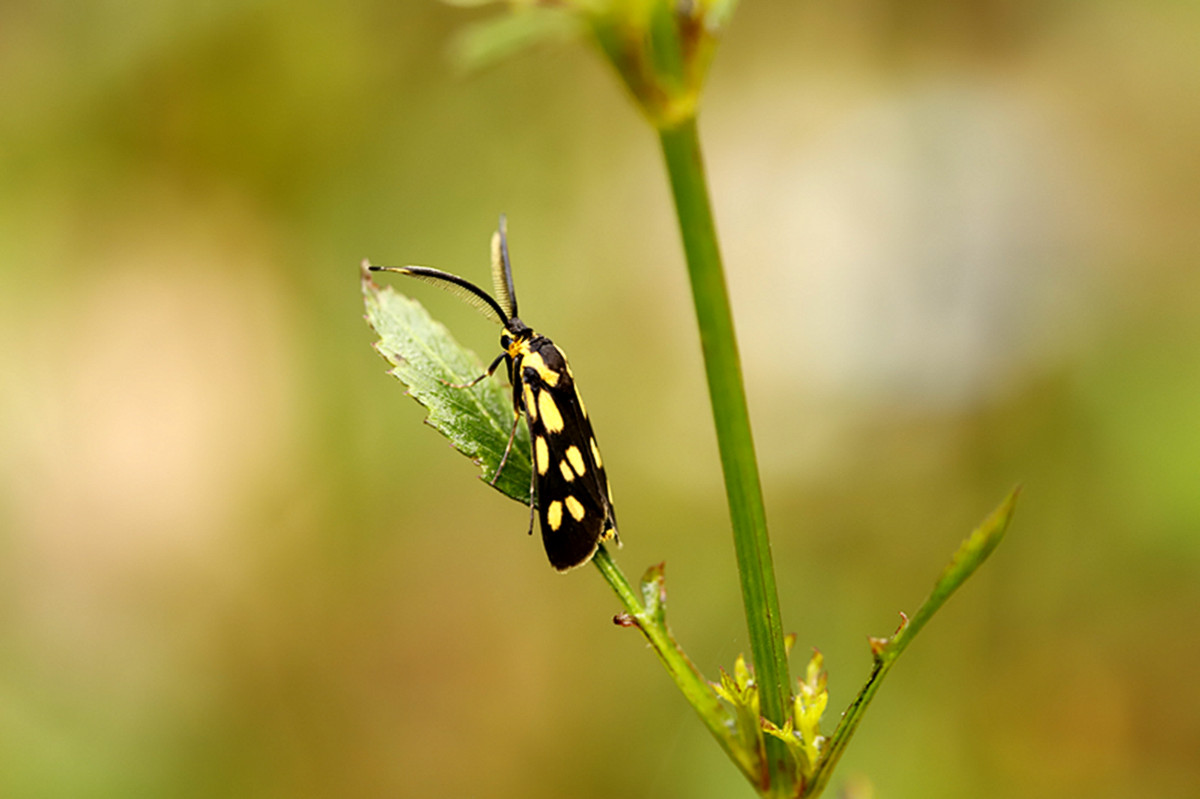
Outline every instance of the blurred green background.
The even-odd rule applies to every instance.
[[[578,43],[543,47],[477,73],[460,71],[448,55],[464,26],[491,13],[424,2],[14,2],[0,5],[0,795],[7,797],[726,797],[751,795],[635,633],[610,624],[618,603],[591,569],[558,577],[525,531],[527,511],[478,482],[386,372],[362,318],[358,262],[433,264],[487,284],[488,235],[506,211],[523,317],[569,351],[597,425],[619,510],[627,574],[665,559],[673,630],[707,675],[749,649],[683,261],[655,141],[597,56]],[[1019,481],[1026,489],[1008,540],[911,648],[875,703],[833,782],[866,778],[880,797],[1196,797],[1200,781],[1200,5],[1153,0],[859,0],[843,4],[744,0],[714,64],[701,119],[764,476],[785,625],[799,634],[796,674],[815,645],[831,674],[830,728],[869,671],[866,636],[886,634],[918,604],[960,539]],[[406,285],[478,352],[493,353],[497,331],[454,297]]]

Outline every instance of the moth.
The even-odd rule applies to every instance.
[[[519,318],[508,249],[506,219],[502,215],[491,243],[493,296],[461,277],[426,266],[369,266],[372,271],[394,272],[423,280],[452,292],[504,327],[500,336],[501,351],[484,373],[466,384],[451,384],[454,388],[469,389],[490,376],[504,363],[512,389],[513,423],[501,461],[492,480],[493,486],[507,462],[521,417],[525,416],[530,430],[531,454],[530,535],[537,511],[545,550],[552,566],[561,573],[589,562],[602,542],[620,545],[610,487],[588,413],[565,353],[548,338],[535,332]]]

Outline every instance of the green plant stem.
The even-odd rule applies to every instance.
[[[785,646],[761,489],[732,317],[704,171],[695,117],[690,117],[674,126],[658,130],[674,197],[692,289],[732,523],[733,535],[763,717],[780,726],[784,725],[790,685]],[[789,795],[793,779],[785,744],[770,736],[766,742],[772,794]]]
[[[600,546],[593,558],[593,563],[617,595],[625,611],[625,615],[616,617],[615,621],[626,626],[636,626],[643,634],[672,679],[725,751],[752,781],[758,781],[758,775],[754,773],[754,764],[745,761],[732,736],[728,712],[710,685],[675,641],[665,621],[665,596],[661,566],[651,568],[643,582],[643,597],[631,586],[604,546]],[[646,597],[647,592],[653,593],[654,597]]]

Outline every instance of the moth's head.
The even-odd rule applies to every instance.
[[[517,317],[511,317],[504,322],[505,334],[509,335],[516,339],[523,340],[528,340],[534,337],[534,330]]]
[[[509,319],[506,323],[500,338],[501,348],[511,356],[515,357],[534,336],[534,331],[519,319],[514,317]]]

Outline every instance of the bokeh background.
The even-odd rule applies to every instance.
[[[437,265],[487,284],[488,235],[507,211],[522,315],[566,348],[585,389],[614,484],[629,576],[665,559],[673,629],[710,677],[748,647],[690,299],[656,143],[601,61],[585,45],[562,41],[468,73],[451,56],[465,27],[491,14],[425,2],[13,2],[0,5],[0,795],[7,797],[726,797],[751,795],[635,633],[610,624],[618,603],[593,571],[554,575],[517,504],[488,489],[430,428],[372,349],[357,285],[359,260]],[[744,0],[713,66],[702,123],[764,477],[785,625],[801,643],[824,651],[832,693],[830,725],[868,674],[867,635],[884,635],[919,602],[961,538],[1019,481],[1026,489],[1008,540],[907,652],[865,720],[833,783],[871,784],[879,797],[1197,797],[1200,780],[1200,5],[1156,0],[857,0],[848,4]],[[410,286],[469,345],[490,354],[498,331],[452,297]]]

